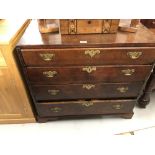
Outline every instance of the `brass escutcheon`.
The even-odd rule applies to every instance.
[[[49,54],[51,53],[42,54],[41,52],[40,57],[45,61],[50,61],[54,58],[55,54]]]
[[[96,87],[94,86],[96,85],[91,84],[83,84],[83,88],[89,90]]]
[[[55,71],[44,71],[43,74],[44,75],[49,78],[55,77],[54,76],[58,73]]]
[[[87,50],[85,51],[85,55],[87,55],[88,54],[92,59],[96,54],[100,54],[100,50],[96,50],[90,49],[92,50]]]
[[[123,73],[125,74],[123,75],[130,76],[135,72],[135,69],[124,69],[126,70],[122,70],[122,74]]]
[[[120,110],[122,106],[121,104],[117,104],[112,106],[114,108],[112,109]]]
[[[82,106],[89,107],[94,105],[92,101],[87,101],[83,103],[82,102]]]
[[[116,89],[121,93],[124,93],[128,91],[128,87],[120,87]]]
[[[59,107],[56,107],[49,109],[53,112],[59,112],[63,109]]]
[[[127,55],[132,59],[138,59],[142,54],[142,52],[127,52]]]
[[[48,93],[54,96],[55,95],[56,95],[61,91],[59,90],[48,90]]]
[[[96,67],[86,66],[88,67],[83,67],[82,70],[88,72],[86,73],[91,73],[92,71],[96,71]]]

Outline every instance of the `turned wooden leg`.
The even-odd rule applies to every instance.
[[[144,108],[146,108],[146,105],[148,105],[150,101],[150,93],[152,92],[146,92],[139,98],[138,103],[139,107]]]
[[[131,119],[134,113],[130,113],[128,114],[124,114],[120,115],[121,117],[127,119]]]

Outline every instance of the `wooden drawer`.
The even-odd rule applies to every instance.
[[[119,82],[144,81],[146,77],[148,77],[152,68],[152,66],[148,65],[144,65],[142,66],[138,65],[134,66],[130,65],[130,66],[89,66],[67,67],[49,67],[51,68],[43,67],[29,67],[27,68],[27,72],[29,80],[32,84],[57,84],[82,83],[86,83],[111,82]]]
[[[26,66],[54,66],[75,65],[111,65],[126,64],[130,65],[131,64],[150,64],[154,63],[155,59],[155,48],[70,48],[68,49],[23,49],[22,52],[23,59]]]
[[[39,116],[46,117],[55,116],[80,115],[99,114],[113,114],[132,113],[133,108],[136,103],[136,100],[93,100],[91,101],[75,101],[57,102],[52,102],[36,103],[37,113],[38,111]]]
[[[99,99],[122,98],[136,98],[142,88],[143,84],[143,82],[139,82],[135,83],[134,82],[132,83],[112,83],[88,84],[80,84],[60,85],[40,85],[32,86],[32,88],[35,98],[37,101],[41,101],[66,100],[85,99],[94,99],[98,98]]]

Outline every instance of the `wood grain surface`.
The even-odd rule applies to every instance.
[[[29,20],[23,21],[25,20],[21,21],[18,22],[14,20],[9,21],[4,19],[1,23],[0,28],[0,34],[1,32],[0,39],[0,50],[1,54],[0,73],[0,86],[1,84],[0,91],[0,123],[22,123],[35,122],[35,118],[34,118],[30,104],[30,102],[27,95],[23,81],[19,73],[19,71],[17,67],[16,62],[14,58],[13,50],[16,45],[17,41],[19,40],[25,29],[28,25],[30,21]]]

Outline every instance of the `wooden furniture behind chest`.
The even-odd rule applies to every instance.
[[[141,106],[145,108],[146,106],[150,101],[150,95],[154,90],[155,92],[155,69],[154,69],[147,83],[146,90],[145,88],[145,93],[143,94],[141,98],[142,98],[143,102],[142,102]],[[153,32],[155,36],[155,19],[141,19],[141,23],[148,28],[149,28],[149,30]]]
[[[152,72],[155,56],[155,36],[146,29],[147,28],[142,27],[135,33],[125,33],[119,32],[115,34],[68,35],[54,34],[40,34],[38,30],[36,21],[33,21],[28,28],[18,44],[15,53],[19,61],[19,65],[29,90],[36,113],[37,120],[41,122],[68,117],[90,116],[107,114],[108,115],[121,116],[127,118],[131,118],[133,114],[133,108],[138,101],[140,103],[144,101],[141,97],[145,91],[147,82]]]
[[[142,24],[146,26],[148,28],[155,28],[155,19],[142,19],[140,20]]]
[[[32,112],[28,98],[24,85],[23,81],[20,76],[18,68],[17,68],[13,53],[13,50],[16,45],[17,42],[30,22],[29,20],[21,20],[17,21],[13,20],[0,20],[0,123],[18,123],[35,122],[35,119]]]

